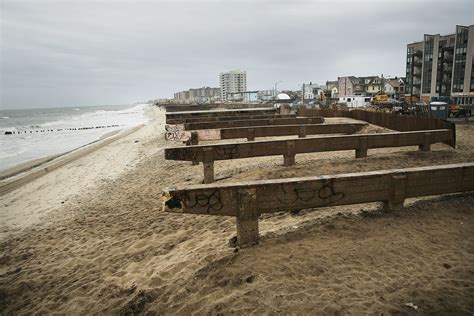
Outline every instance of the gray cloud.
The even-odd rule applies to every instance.
[[[174,91],[207,85],[217,86],[219,72],[240,68],[248,71],[248,89],[270,89],[276,81],[283,80],[279,88],[296,89],[303,81],[324,82],[345,75],[404,75],[406,43],[422,40],[423,33],[452,33],[456,24],[472,24],[474,8],[471,0],[443,1],[384,1],[378,0],[348,1],[90,1],[2,0],[1,5],[1,107],[73,106],[103,104],[120,104],[160,97],[170,97]]]

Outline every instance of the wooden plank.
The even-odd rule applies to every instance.
[[[422,144],[426,133],[430,133],[430,143],[436,143],[443,142],[451,138],[451,130],[434,130],[432,131],[406,132],[398,132],[374,134],[367,134],[336,136],[331,136],[311,138],[292,139],[295,145],[295,154],[318,152],[346,150],[357,150],[361,144],[361,139],[365,139],[367,149],[409,146],[414,146]],[[283,140],[259,141],[240,143],[232,143],[208,145],[202,145],[168,148],[165,149],[165,159],[172,160],[195,161],[203,162],[204,157],[203,153],[205,148],[209,148],[212,153],[212,160],[224,160],[279,155],[285,155],[287,152],[287,144],[288,138]]]
[[[178,112],[166,113],[166,119],[187,118],[199,117],[206,116],[230,116],[253,115],[257,115],[272,114],[276,113],[276,109],[272,108],[251,108],[247,109],[233,109],[221,110],[199,111],[188,111]]]
[[[405,176],[406,186],[404,191],[405,197],[412,197],[469,191],[474,191],[474,182],[464,175],[473,173],[474,163],[463,163],[446,165],[355,173],[298,178],[253,181],[233,183],[190,186],[165,190],[163,202],[165,211],[179,213],[233,216],[238,216],[240,202],[238,192],[242,190],[251,190],[255,195],[255,206],[260,214],[264,213],[297,209],[373,202],[390,200],[393,196],[392,178],[398,176]],[[438,182],[420,189],[412,184],[413,179],[428,178],[444,178],[447,182],[455,174],[457,181],[455,186],[442,186]]]
[[[402,131],[432,130],[437,129],[450,129],[452,132],[452,139],[446,142],[445,143],[455,148],[456,144],[456,128],[454,123],[431,117],[421,117],[401,115],[390,113],[374,112],[358,109],[350,111],[344,110],[311,109],[306,109],[302,108],[297,111],[299,116],[304,116],[311,117],[315,116],[332,117],[348,117],[368,122],[372,124],[388,128],[393,130]]]
[[[352,134],[368,124],[361,123],[342,123],[340,124],[316,124],[290,125],[268,126],[249,127],[231,128],[225,128],[220,130],[220,135],[221,139],[226,139],[247,138],[250,129],[254,130],[254,137],[288,136],[297,135],[300,133],[301,126],[305,126],[307,135],[326,134]]]
[[[320,124],[324,122],[324,118],[320,117],[313,118],[276,118],[254,119],[237,120],[221,121],[217,121],[213,122],[211,121],[192,123],[184,123],[184,130],[192,130],[213,129],[217,129],[237,127],[249,127],[275,125],[286,125],[309,124]]]
[[[205,122],[228,121],[237,120],[256,119],[260,119],[283,118],[292,118],[296,117],[296,114],[269,114],[251,115],[229,116],[203,116],[192,118],[171,118],[166,120],[166,124],[177,124],[194,123]]]

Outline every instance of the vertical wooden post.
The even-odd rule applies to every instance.
[[[203,148],[204,159],[203,160],[204,181],[205,185],[206,184],[214,182],[214,164],[213,153],[213,149],[209,147],[205,147],[207,148]]]
[[[366,136],[362,137],[360,137],[359,142],[359,148],[355,150],[355,158],[363,158],[367,157],[368,145],[367,143],[368,141]]]
[[[259,233],[258,222],[259,212],[257,208],[257,196],[256,189],[254,188],[252,189],[239,189],[237,193],[238,193],[238,211],[236,219],[237,231],[237,243],[240,247],[244,247],[253,245],[258,244],[259,240]]]
[[[248,129],[248,133],[247,140],[250,141],[254,141],[255,139],[255,130],[254,128],[250,128]]]
[[[298,137],[301,138],[305,138],[307,135],[306,126],[304,125],[300,125],[299,128]]]
[[[424,133],[423,136],[423,144],[419,145],[419,150],[422,151],[430,151],[431,141],[431,133]]]
[[[197,131],[193,131],[191,132],[190,143],[192,145],[198,145],[198,133]]]
[[[198,145],[198,135],[197,131],[192,131],[191,134],[189,141],[189,144],[192,145]],[[192,165],[197,165],[200,163],[196,160],[193,160],[192,163]]]
[[[389,199],[390,200],[384,201],[384,210],[388,211],[403,207],[406,194],[406,187],[407,175],[392,175],[391,178],[391,191]]]
[[[286,166],[291,166],[295,164],[295,142],[293,141],[287,141],[286,144],[286,153],[284,154],[284,158],[283,165]]]

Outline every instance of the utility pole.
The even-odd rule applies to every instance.
[[[302,88],[302,103],[304,106],[305,97],[304,93],[305,95],[305,83],[303,83]]]

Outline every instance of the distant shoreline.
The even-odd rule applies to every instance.
[[[150,118],[149,122],[127,129],[109,132],[103,135],[97,140],[69,151],[57,155],[53,155],[28,161],[7,169],[0,171],[0,196],[8,193],[41,176],[89,154],[108,145],[113,142],[131,134],[137,131],[146,125],[151,123],[154,119],[148,110],[144,113]]]

